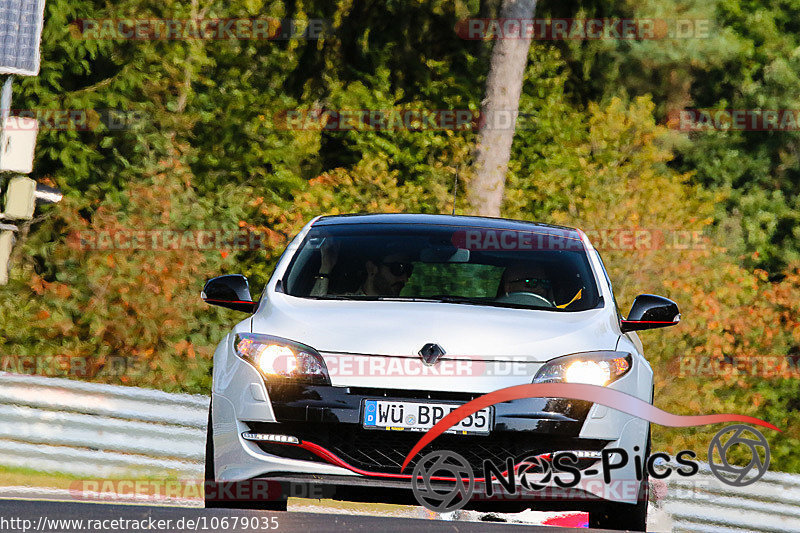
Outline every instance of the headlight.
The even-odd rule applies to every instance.
[[[286,380],[329,385],[330,381],[327,368],[322,357],[311,347],[288,340],[267,335],[248,333],[240,333],[235,336],[234,343],[235,351],[239,356],[253,365],[265,379],[277,382]]]
[[[541,367],[533,379],[533,383],[561,382],[591,384],[605,386],[625,375],[630,369],[632,365],[632,357],[628,352],[605,351],[596,352],[587,352],[560,357],[550,360]]]

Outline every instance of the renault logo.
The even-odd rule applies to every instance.
[[[441,357],[445,355],[445,351],[438,345],[434,343],[429,343],[424,345],[418,353],[425,364],[430,366],[435,364]]]

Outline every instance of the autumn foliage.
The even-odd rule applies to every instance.
[[[40,76],[16,82],[14,108],[134,110],[139,119],[116,131],[102,125],[88,131],[41,129],[33,177],[64,189],[64,202],[38,211],[35,221],[21,226],[9,284],[0,288],[0,367],[18,357],[51,358],[62,356],[91,362],[82,379],[207,394],[212,354],[217,344],[243,314],[204,305],[198,296],[206,278],[227,273],[247,274],[256,299],[284,248],[305,223],[318,214],[379,212],[471,213],[466,194],[476,135],[471,130],[357,131],[294,130],[276,127],[272,119],[291,109],[480,109],[492,42],[464,41],[453,32],[456,22],[469,16],[493,17],[491,5],[434,0],[417,2],[212,2],[199,13],[198,2],[145,3],[125,0],[106,5],[86,0],[48,0]],[[800,103],[795,37],[779,30],[796,18],[776,4],[769,10],[728,2],[720,7],[719,21],[727,29],[709,40],[678,47],[672,41],[564,43],[534,42],[530,52],[509,169],[503,216],[595,230],[687,231],[702,235],[702,247],[600,248],[623,315],[639,292],[661,294],[678,302],[684,319],[676,327],[640,333],[654,373],[657,407],[680,414],[734,412],[765,418],[786,431],[771,438],[774,469],[799,472],[800,388],[791,368],[769,373],[738,371],[732,361],[749,368],[765,358],[794,362],[800,353],[800,281],[797,178],[800,169],[796,134],[714,133],[693,136],[668,129],[664,119],[667,106],[730,104],[725,90],[735,94],[735,105],[795,109]],[[254,17],[324,18],[334,31],[318,40],[256,41],[126,41],[73,39],[68,28],[76,18],[117,18],[122,15],[141,18]],[[181,247],[164,249],[90,249],[76,235],[136,229],[155,231],[245,231],[260,236],[260,247]],[[681,431],[655,427],[653,449],[673,451],[689,446],[702,456],[715,427]],[[645,15],[629,2],[613,2],[604,8],[586,4],[587,16]],[[689,2],[688,14],[716,16],[704,2]],[[122,357],[134,363],[117,372],[110,369]],[[749,24],[751,15],[771,23]]]

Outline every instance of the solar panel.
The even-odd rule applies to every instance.
[[[0,5],[0,74],[37,75],[39,71],[40,58],[39,47],[43,22],[43,15],[45,0],[1,0]]]

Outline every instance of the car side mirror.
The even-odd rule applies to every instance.
[[[246,277],[240,274],[233,274],[216,277],[207,281],[201,293],[201,298],[207,303],[231,309],[253,313],[257,310],[258,302],[253,302],[250,294],[248,281]]]
[[[671,326],[679,323],[681,316],[677,304],[671,300],[663,297],[649,294],[643,294],[636,297],[627,318],[620,321],[620,326],[623,333],[631,331],[651,329]]]

